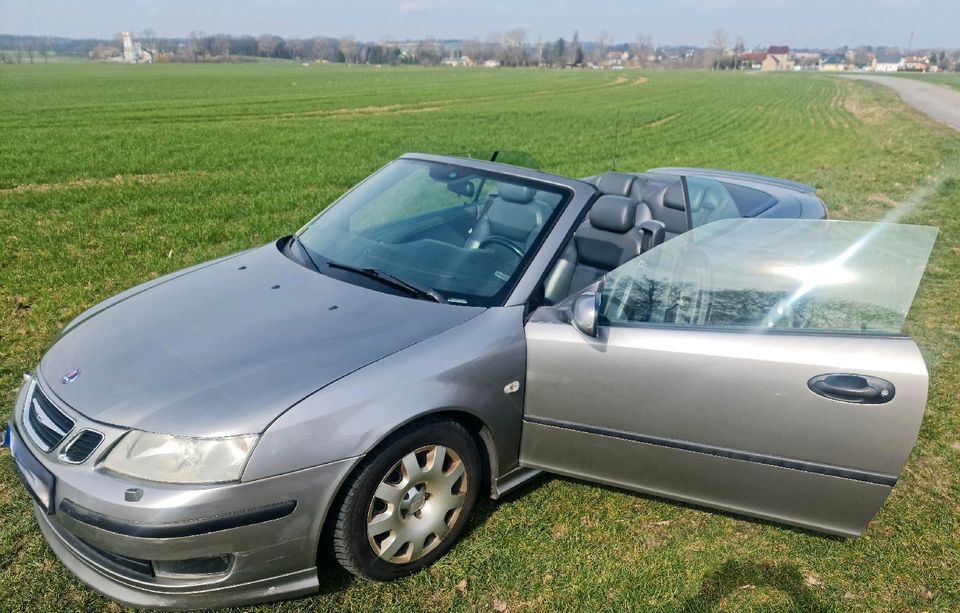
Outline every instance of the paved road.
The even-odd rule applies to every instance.
[[[912,78],[905,78],[885,76],[859,75],[844,75],[844,77],[876,82],[894,90],[904,102],[932,118],[960,131],[960,91],[944,86],[937,85]]]

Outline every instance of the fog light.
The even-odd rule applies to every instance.
[[[175,578],[181,578],[189,576],[206,576],[224,574],[229,570],[233,558],[232,554],[220,554],[222,555],[182,560],[153,560],[154,575]]]

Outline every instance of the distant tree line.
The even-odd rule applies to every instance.
[[[516,28],[508,31],[492,33],[484,39],[361,42],[351,36],[333,37],[286,38],[268,33],[259,36],[218,34],[194,31],[185,38],[159,37],[151,28],[133,34],[133,39],[149,50],[157,62],[235,62],[276,59],[312,62],[389,65],[408,64],[431,66],[447,62],[470,64],[495,63],[502,66],[588,67],[601,65],[643,67],[653,65],[666,68],[703,67],[716,70],[741,69],[746,46],[742,38],[737,37],[732,47],[724,29],[715,29],[707,46],[655,46],[650,35],[640,32],[632,43],[614,43],[605,30],[593,40],[582,40],[576,31],[569,40],[563,37],[547,41],[529,39],[524,29]],[[0,34],[0,63],[22,63],[45,62],[53,55],[84,57],[97,60],[106,60],[120,55],[119,33],[112,39],[78,39]],[[927,52],[931,64],[943,70],[960,70],[960,51],[939,49]],[[883,47],[861,46],[853,49],[844,47],[831,51],[849,56],[855,65],[867,66],[873,53],[886,51]]]

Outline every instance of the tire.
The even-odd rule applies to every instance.
[[[337,561],[350,573],[369,580],[386,581],[410,575],[430,565],[449,551],[462,534],[479,496],[482,481],[481,458],[474,440],[466,429],[455,421],[429,418],[398,430],[367,456],[344,487],[333,511],[332,549]]]

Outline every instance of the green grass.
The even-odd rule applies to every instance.
[[[918,445],[894,493],[862,538],[849,542],[561,478],[544,478],[506,501],[482,504],[466,539],[431,570],[392,584],[368,584],[325,569],[320,596],[281,604],[279,610],[489,610],[499,603],[517,610],[885,610],[957,610],[960,606],[960,308],[960,136],[905,108],[894,95],[877,85],[811,75],[716,74],[699,72],[604,73],[586,71],[373,69],[364,67],[275,65],[50,65],[0,66],[0,399],[9,408],[22,371],[32,369],[61,326],[87,307],[129,286],[175,269],[270,240],[297,228],[348,187],[400,153],[509,149],[529,151],[549,170],[581,176],[607,170],[613,153],[612,126],[619,111],[621,170],[667,165],[700,165],[768,173],[815,184],[836,218],[877,219],[923,184],[936,188],[907,221],[941,226],[941,233],[908,324],[925,355],[931,374],[930,400]],[[0,610],[102,610],[114,606],[73,579],[44,544],[8,457],[0,458]]]
[[[955,89],[960,89],[960,73],[926,73],[896,72],[898,73],[890,73],[895,76],[914,79],[951,87]]]

